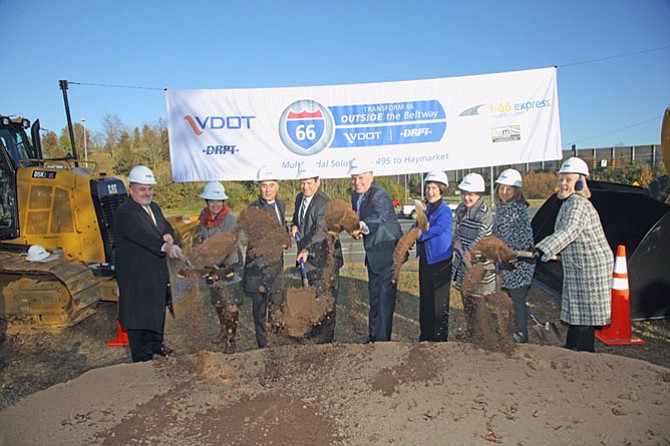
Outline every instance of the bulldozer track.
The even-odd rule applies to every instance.
[[[20,253],[0,252],[0,318],[6,319],[8,335],[34,329],[49,331],[58,331],[77,323],[94,313],[95,307],[101,296],[99,287],[100,283],[89,267],[80,261],[61,257],[47,263],[29,262]]]

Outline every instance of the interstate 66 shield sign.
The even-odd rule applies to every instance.
[[[292,152],[299,155],[314,155],[329,146],[333,138],[333,120],[329,110],[315,101],[303,99],[295,102],[288,106],[281,115],[279,122],[279,135],[284,145]]]

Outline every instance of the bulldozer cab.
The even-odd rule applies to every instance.
[[[0,240],[16,238],[19,233],[16,182],[16,174],[20,161],[41,158],[38,144],[37,148],[30,143],[25,130],[30,127],[30,122],[26,119],[19,118],[15,119],[0,115],[0,188],[1,192],[0,197]],[[33,126],[32,134],[39,134],[39,120]]]

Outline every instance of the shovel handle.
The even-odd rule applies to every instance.
[[[527,309],[527,313],[528,315],[534,323],[538,325],[542,325],[537,319],[528,307]]]
[[[531,251],[516,251],[514,252],[517,258],[522,259],[534,259],[534,253]],[[555,261],[560,259],[560,255],[555,255],[548,258],[548,261]]]
[[[178,255],[179,260],[183,262],[189,269],[193,269],[194,268],[193,265],[190,260],[186,258],[184,254],[181,251]]]

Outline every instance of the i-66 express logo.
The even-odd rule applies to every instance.
[[[281,115],[279,122],[279,133],[282,143],[292,152],[299,155],[312,155],[318,153],[330,145],[333,139],[334,131],[334,125],[332,116],[327,108],[315,101],[304,99],[290,104]]]

